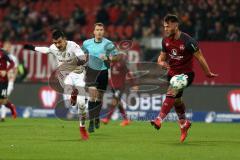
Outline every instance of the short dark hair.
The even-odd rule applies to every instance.
[[[164,18],[164,22],[168,22],[167,23],[169,22],[178,23],[180,22],[178,16],[173,14],[167,14]]]
[[[53,30],[52,34],[52,38],[55,39],[62,38],[60,37],[65,38],[66,37],[63,31],[59,30],[60,29],[57,29]]]
[[[100,22],[94,24],[94,30],[96,26],[100,26],[104,28],[104,24]]]

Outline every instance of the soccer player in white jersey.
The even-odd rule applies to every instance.
[[[8,72],[8,81],[7,94],[9,97],[12,92],[14,88],[14,83],[18,72],[17,70],[18,64],[18,60],[16,56],[12,54],[11,49],[11,43],[9,41],[5,41],[3,44],[3,49],[7,51],[6,53],[8,53],[9,58],[13,60],[14,64],[14,67],[10,70]],[[1,121],[4,121],[7,113],[7,108],[3,105],[2,104],[1,113]]]
[[[66,86],[68,90],[69,85],[72,85],[71,104],[73,106],[77,105],[80,115],[80,133],[83,140],[87,140],[88,138],[88,134],[85,128],[86,109],[85,102],[85,97],[82,93],[82,95],[77,94],[79,93],[77,87],[83,88],[85,87],[84,76],[85,78],[84,66],[83,66],[86,62],[87,61],[87,57],[82,50],[79,45],[72,41],[67,41],[65,35],[62,31],[58,30],[54,30],[52,34],[52,40],[53,44],[49,47],[36,47],[30,44],[25,44],[24,47],[26,49],[35,51],[43,53],[51,54],[55,56],[57,61],[58,67],[58,73],[57,78],[61,86],[64,90],[64,93],[66,93]],[[78,84],[75,83],[77,82]]]

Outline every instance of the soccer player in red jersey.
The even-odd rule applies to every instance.
[[[164,25],[165,37],[162,41],[162,51],[158,59],[158,64],[167,69],[168,71],[168,78],[169,82],[174,75],[183,74],[188,75],[188,80],[187,87],[192,83],[194,79],[193,62],[193,57],[195,57],[200,64],[201,67],[207,77],[212,78],[219,75],[212,73],[201,51],[198,46],[197,42],[191,37],[187,34],[179,30],[179,20],[177,16],[169,14],[164,19]],[[182,99],[183,90],[175,90],[170,85],[166,94],[166,98],[162,105],[160,112],[157,118],[151,121],[151,123],[156,129],[160,129],[163,121],[174,105],[174,107],[176,112],[178,116],[181,133],[180,141],[183,142],[187,136],[187,133],[191,125],[190,121],[186,119],[185,110],[185,105]]]
[[[105,124],[107,124],[111,118],[112,114],[117,106],[123,118],[123,120],[121,124],[119,125],[124,126],[125,126],[130,124],[130,120],[127,117],[126,112],[121,101],[121,97],[125,87],[125,82],[127,77],[128,78],[131,80],[131,75],[126,65],[125,59],[124,57],[126,56],[122,55],[120,59],[120,60],[112,62],[110,68],[110,73],[109,82],[113,96],[112,103],[109,111],[106,118],[103,118],[101,121]]]
[[[0,50],[0,105],[4,105],[11,110],[12,116],[15,119],[17,116],[16,108],[14,104],[9,101],[7,97],[8,79],[8,71],[14,67],[14,63],[12,59],[11,60],[5,50],[1,49]]]

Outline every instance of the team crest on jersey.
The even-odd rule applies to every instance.
[[[185,48],[185,46],[184,45],[180,45],[180,50],[184,50]]]
[[[169,43],[166,43],[167,48],[169,45]]]
[[[172,55],[176,56],[177,54],[177,50],[176,49],[172,49],[171,51]]]

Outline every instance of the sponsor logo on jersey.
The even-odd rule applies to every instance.
[[[184,57],[183,56],[179,56],[176,49],[172,49],[171,52],[170,57],[173,59],[180,60]]]
[[[180,45],[180,50],[184,50],[185,48],[185,46],[184,45]]]
[[[177,50],[176,49],[172,49],[171,51],[172,55],[176,56],[177,54]]]

